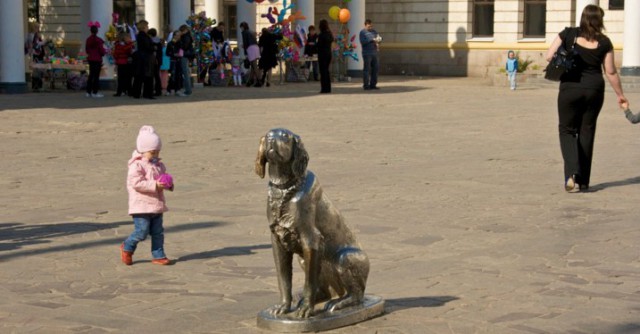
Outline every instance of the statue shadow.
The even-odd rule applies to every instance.
[[[272,247],[271,244],[264,244],[260,245],[247,246],[233,247],[226,247],[219,249],[191,254],[180,257],[177,261],[183,262],[191,260],[198,260],[215,258],[220,257],[233,256],[237,256],[250,255],[255,254],[255,250],[264,249],[269,249]]]
[[[385,299],[385,312],[390,313],[406,309],[412,308],[435,307],[439,307],[443,306],[449,302],[460,299],[458,297],[450,296],[427,296],[423,297],[412,297],[392,299]]]

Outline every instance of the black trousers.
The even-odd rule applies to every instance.
[[[331,61],[331,55],[327,56],[318,56],[318,63],[320,75],[321,87],[321,92],[327,93],[331,93],[331,75],[329,69]]]
[[[102,65],[102,62],[89,61],[89,74],[87,83],[87,87],[86,91],[90,94],[94,94],[98,92],[99,86],[99,78]]]
[[[564,174],[565,180],[573,175],[577,176],[576,183],[588,186],[590,181],[591,167],[592,162],[597,119],[604,102],[604,89],[592,89],[577,87],[561,87],[558,98],[559,136],[561,150],[564,162]]]
[[[132,83],[132,64],[123,64],[121,65],[117,65],[117,73],[118,77],[117,84],[117,90],[116,94],[120,95],[121,94],[127,94],[130,92]]]
[[[129,95],[135,98],[139,98],[142,91],[142,97],[149,98],[153,97],[153,77],[148,77],[143,75],[139,75],[134,77],[133,84],[131,91],[133,91]]]

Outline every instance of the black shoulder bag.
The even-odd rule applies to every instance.
[[[574,49],[578,34],[578,28],[573,29],[573,42],[569,51],[565,47],[566,41],[570,39],[570,33],[568,33],[563,43],[559,46],[552,59],[547,66],[545,70],[545,79],[552,81],[560,81],[564,74],[571,71],[575,66],[575,51]]]

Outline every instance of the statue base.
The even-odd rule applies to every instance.
[[[380,297],[366,294],[362,304],[345,308],[334,312],[323,312],[309,318],[305,319],[296,318],[293,313],[275,316],[270,314],[270,308],[264,310],[257,314],[257,327],[264,329],[281,332],[312,332],[323,331],[351,325],[376,317],[384,313],[384,300]]]

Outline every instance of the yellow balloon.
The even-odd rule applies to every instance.
[[[329,12],[328,13],[330,18],[334,20],[334,21],[338,19],[340,11],[340,8],[337,6],[332,6],[329,10]]]

